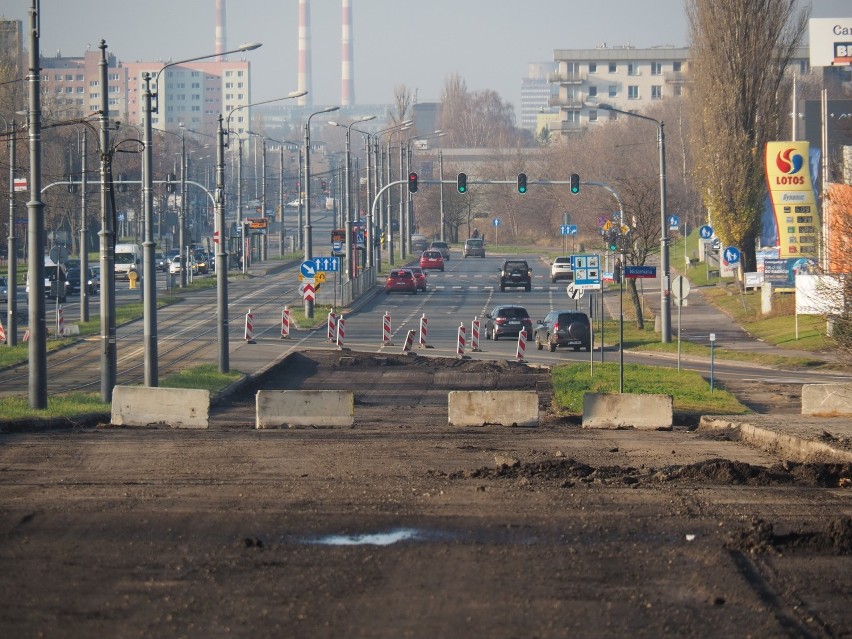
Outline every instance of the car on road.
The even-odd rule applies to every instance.
[[[0,301],[4,302],[8,302],[9,296],[8,286],[8,282],[6,277],[0,277]]]
[[[77,267],[67,269],[66,274],[66,293],[70,295],[81,292],[81,269]],[[99,283],[95,276],[94,272],[91,268],[87,268],[86,277],[86,282],[87,290],[90,295],[96,293]]]
[[[554,283],[561,279],[565,279],[570,281],[574,281],[574,273],[571,264],[571,256],[557,256],[551,264],[551,280]]]
[[[443,241],[432,241],[429,247],[429,250],[439,250],[442,256],[445,261],[450,259],[450,248],[447,242]]]
[[[504,336],[518,336],[521,331],[525,329],[528,337],[532,335],[532,321],[526,308],[518,305],[498,305],[485,315],[485,337],[495,341]]]
[[[420,268],[425,270],[432,269],[444,271],[445,266],[443,257],[440,251],[431,249],[430,249],[423,252],[419,261]]]
[[[418,289],[425,292],[427,289],[427,279],[425,271],[419,267],[408,267],[412,272],[414,274]]]
[[[533,338],[536,348],[541,351],[545,345],[549,348],[550,352],[554,352],[557,347],[570,347],[577,351],[584,347],[587,351],[591,349],[591,329],[588,315],[581,312],[566,310],[553,310],[548,313],[543,320],[537,322]]]
[[[500,273],[500,290],[504,292],[507,287],[524,287],[525,291],[531,291],[531,285],[532,271],[528,264],[525,260],[510,259],[503,262]]]
[[[197,272],[203,274],[207,274],[210,269],[210,265],[209,260],[207,254],[201,251],[194,252],[193,258],[196,265]]]
[[[466,258],[470,256],[485,258],[485,248],[483,240],[480,238],[470,238],[465,241],[463,249],[463,257]]]
[[[168,272],[168,262],[166,256],[164,252],[159,251],[155,253],[155,264],[157,269],[164,272]]]
[[[416,295],[417,291],[417,282],[413,273],[410,269],[395,269],[390,271],[386,279],[385,286],[385,293],[388,294],[392,292],[410,292]]]
[[[181,272],[183,265],[185,265],[188,257],[179,255],[172,258],[169,265],[169,274],[177,274]],[[193,256],[189,256],[189,270],[186,272],[193,274],[198,274],[198,265]]]

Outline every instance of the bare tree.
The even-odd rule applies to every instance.
[[[689,0],[687,7],[691,37],[691,89],[692,140],[696,150],[696,178],[715,229],[723,242],[741,248],[746,272],[756,267],[755,252],[765,191],[763,152],[766,142],[777,138],[781,130],[779,104],[787,104],[790,86],[785,81],[785,72],[808,23],[808,8],[796,13],[797,0]]]
[[[396,125],[401,123],[410,118],[410,113],[413,102],[413,95],[410,89],[401,83],[394,88],[394,109],[389,115],[391,125]]]

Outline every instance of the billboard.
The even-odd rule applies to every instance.
[[[767,183],[778,232],[779,258],[817,258],[818,237],[820,233],[818,211],[808,163],[809,142],[767,142],[765,153],[765,168]]]
[[[810,66],[815,67],[826,67],[852,64],[852,18],[814,18],[809,20],[809,36]]]

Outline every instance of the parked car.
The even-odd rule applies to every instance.
[[[413,273],[410,269],[394,269],[388,273],[385,285],[385,293],[388,294],[392,292],[410,292],[413,294],[417,294],[417,283]]]
[[[513,260],[504,260],[500,273],[500,290],[504,292],[507,287],[524,287],[526,291],[531,291],[531,285],[532,271],[528,264],[525,260]]]
[[[546,344],[552,353],[558,347],[572,347],[576,352],[583,348],[588,351],[591,347],[591,332],[589,318],[585,313],[565,310],[555,310],[548,313],[543,320],[538,320],[533,339],[537,349],[542,350]]]
[[[571,256],[560,256],[555,258],[551,265],[551,280],[554,283],[561,279],[566,279],[570,281],[574,281],[574,273],[571,264]]]
[[[450,248],[447,242],[443,241],[432,241],[429,247],[429,250],[439,250],[444,260],[450,260]]]
[[[420,268],[425,269],[434,269],[444,271],[444,259],[440,251],[429,249],[431,250],[424,251],[421,256],[419,262]]]
[[[516,305],[498,305],[486,314],[485,331],[486,338],[496,340],[504,336],[517,336],[525,328],[528,337],[532,335],[532,322],[526,308]]]
[[[414,274],[418,289],[425,292],[427,289],[427,278],[425,273],[422,268],[418,267],[409,267],[413,274]]]
[[[8,302],[9,296],[8,286],[8,282],[6,277],[0,277],[0,301],[4,302]]]
[[[164,272],[168,272],[168,263],[165,252],[159,251],[155,253],[155,260],[156,268]]]
[[[77,267],[75,268],[69,268],[66,272],[66,294],[72,295],[81,291],[81,269]],[[87,268],[86,277],[86,284],[89,295],[93,294],[98,290],[99,282],[91,268]]]
[[[465,241],[463,252],[463,257],[466,258],[470,256],[485,258],[485,248],[483,240],[480,238],[470,238]]]

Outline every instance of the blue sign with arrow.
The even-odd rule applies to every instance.
[[[318,257],[314,258],[314,262],[318,271],[329,272],[338,272],[340,269],[340,258],[331,256],[333,257]]]
[[[317,270],[316,265],[314,260],[306,260],[301,263],[300,268],[300,274],[306,278],[311,278],[315,277]]]

